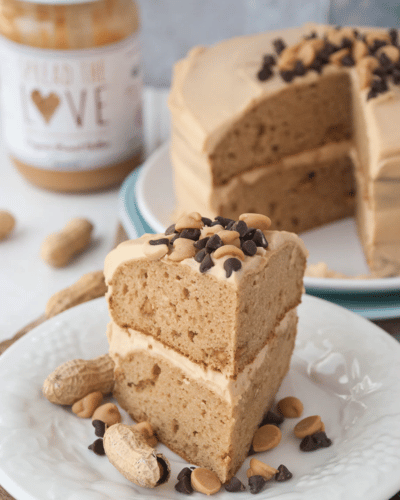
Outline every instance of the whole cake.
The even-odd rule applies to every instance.
[[[198,210],[210,217],[217,215],[234,218],[243,212],[267,213],[274,219],[273,227],[298,233],[355,213],[360,238],[371,272],[377,276],[400,275],[400,133],[398,125],[400,113],[400,54],[397,30],[310,25],[302,27],[235,38],[208,48],[196,46],[175,68],[169,102],[172,118],[171,158],[174,167],[176,194],[180,212]]]
[[[270,407],[289,366],[295,340],[297,324],[296,306],[300,303],[307,252],[302,242],[295,234],[268,230],[270,222],[266,216],[243,213],[238,221],[218,217],[212,221],[194,212],[181,218],[163,234],[145,235],[138,239],[122,243],[106,257],[105,276],[109,288],[107,296],[111,321],[108,328],[109,352],[115,364],[115,381],[114,394],[121,406],[137,421],[149,421],[162,442],[190,462],[213,470],[223,483],[228,481],[240,467],[247,455],[255,432],[265,413]]]

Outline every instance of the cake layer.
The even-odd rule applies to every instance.
[[[353,214],[355,201],[355,184],[353,172],[353,163],[349,154],[352,145],[348,142],[333,143],[310,151],[287,157],[275,164],[257,168],[247,173],[239,174],[222,186],[213,187],[209,182],[198,175],[200,169],[193,165],[193,159],[196,155],[191,156],[181,138],[175,137],[172,153],[175,169],[175,189],[178,207],[191,208],[211,217],[219,215],[236,219],[241,213],[250,212],[265,213],[272,217],[272,229],[284,229],[298,233]],[[173,155],[179,151],[179,155]]]
[[[174,258],[177,239],[172,246],[164,245],[165,250],[161,257],[153,253],[162,250],[161,245],[152,245],[148,242],[160,240],[166,235],[146,235],[139,239],[122,243],[107,256],[105,264],[105,275],[109,290],[107,294],[111,318],[118,326],[131,328],[151,336],[195,362],[234,377],[251,361],[264,346],[285,314],[299,304],[303,286],[302,282],[306,261],[307,252],[301,240],[292,233],[269,231],[263,231],[269,246],[265,249],[259,246],[255,255],[243,255],[239,268],[228,277],[225,267],[232,254],[228,254],[218,259],[212,251],[207,257],[213,266],[202,274],[200,269],[201,264],[192,257],[176,262]],[[224,228],[220,226],[202,228],[200,239],[211,231],[223,235]]]
[[[121,328],[114,324],[109,325],[108,336],[110,344],[110,354],[115,363],[115,382],[114,395],[121,406],[138,422],[146,420],[150,422],[160,440],[190,463],[197,464],[215,471],[223,482],[229,480],[237,471],[247,456],[253,436],[264,414],[270,407],[283,378],[288,371],[295,340],[297,320],[296,311],[291,311],[277,327],[268,344],[234,381],[218,373],[203,368],[154,340],[146,341],[146,336],[138,332]]]

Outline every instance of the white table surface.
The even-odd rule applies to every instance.
[[[61,194],[40,189],[27,182],[14,168],[8,160],[5,154],[0,152],[0,208],[10,211],[16,218],[16,226],[11,236],[0,243],[0,341],[10,338],[20,329],[44,313],[46,302],[54,293],[74,283],[85,273],[103,268],[104,258],[113,247],[118,225],[118,217],[117,204],[119,188],[92,194]],[[42,241],[50,233],[59,231],[69,219],[76,216],[88,218],[95,225],[93,243],[90,248],[65,268],[53,269],[40,258],[40,249]],[[169,125],[166,104],[166,91],[151,89],[145,89],[143,102],[145,127],[144,134],[148,154],[158,146],[168,133]]]

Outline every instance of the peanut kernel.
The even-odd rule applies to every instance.
[[[233,245],[226,245],[219,247],[213,254],[214,259],[219,259],[223,257],[228,256],[236,257],[243,261],[245,257],[243,251],[239,248]]]
[[[192,212],[192,213],[185,215],[184,215],[180,217],[175,225],[175,230],[179,232],[183,230],[188,228],[193,229],[202,229],[204,225],[202,221],[201,215],[197,212]]]
[[[172,253],[169,255],[169,259],[175,262],[179,262],[187,258],[191,258],[196,254],[196,250],[193,244],[193,240],[185,238],[179,238],[174,241]]]
[[[390,45],[382,47],[377,51],[377,53],[378,57],[379,55],[384,54],[394,63],[398,62],[398,61],[400,57],[400,52],[398,48],[394,46]]]
[[[264,479],[269,480],[273,478],[278,472],[278,470],[259,460],[253,457],[250,461],[250,470],[252,470],[253,474],[251,475],[261,475]]]
[[[72,405],[72,412],[76,414],[79,418],[88,418],[92,417],[93,413],[103,400],[103,395],[101,391],[97,391],[89,394],[83,398],[79,400]]]
[[[101,420],[109,427],[117,423],[120,423],[122,419],[119,411],[116,405],[112,403],[107,403],[98,407],[95,411],[92,416],[92,420]]]
[[[356,40],[352,48],[352,54],[354,59],[356,63],[362,59],[364,57],[368,55],[368,47],[364,41],[360,40]]]
[[[146,256],[149,260],[158,260],[165,256],[168,252],[169,250],[168,245],[164,244],[158,245],[152,245],[148,244],[144,246],[144,252]]]
[[[329,62],[338,66],[341,66],[343,57],[350,54],[350,50],[348,48],[344,48],[330,55],[329,60]]]
[[[225,246],[226,245],[232,244],[235,246],[239,246],[240,248],[240,234],[236,231],[235,231],[224,230],[217,233],[218,235],[221,239]]]
[[[251,213],[244,213],[239,216],[239,220],[244,221],[247,225],[249,227],[262,230],[268,230],[271,225],[271,219],[265,215],[261,214]]]

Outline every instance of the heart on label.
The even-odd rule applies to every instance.
[[[60,103],[60,99],[56,93],[52,92],[45,97],[41,94],[40,90],[33,90],[31,93],[31,98],[34,103],[46,122],[49,123],[53,115],[58,107]]]

